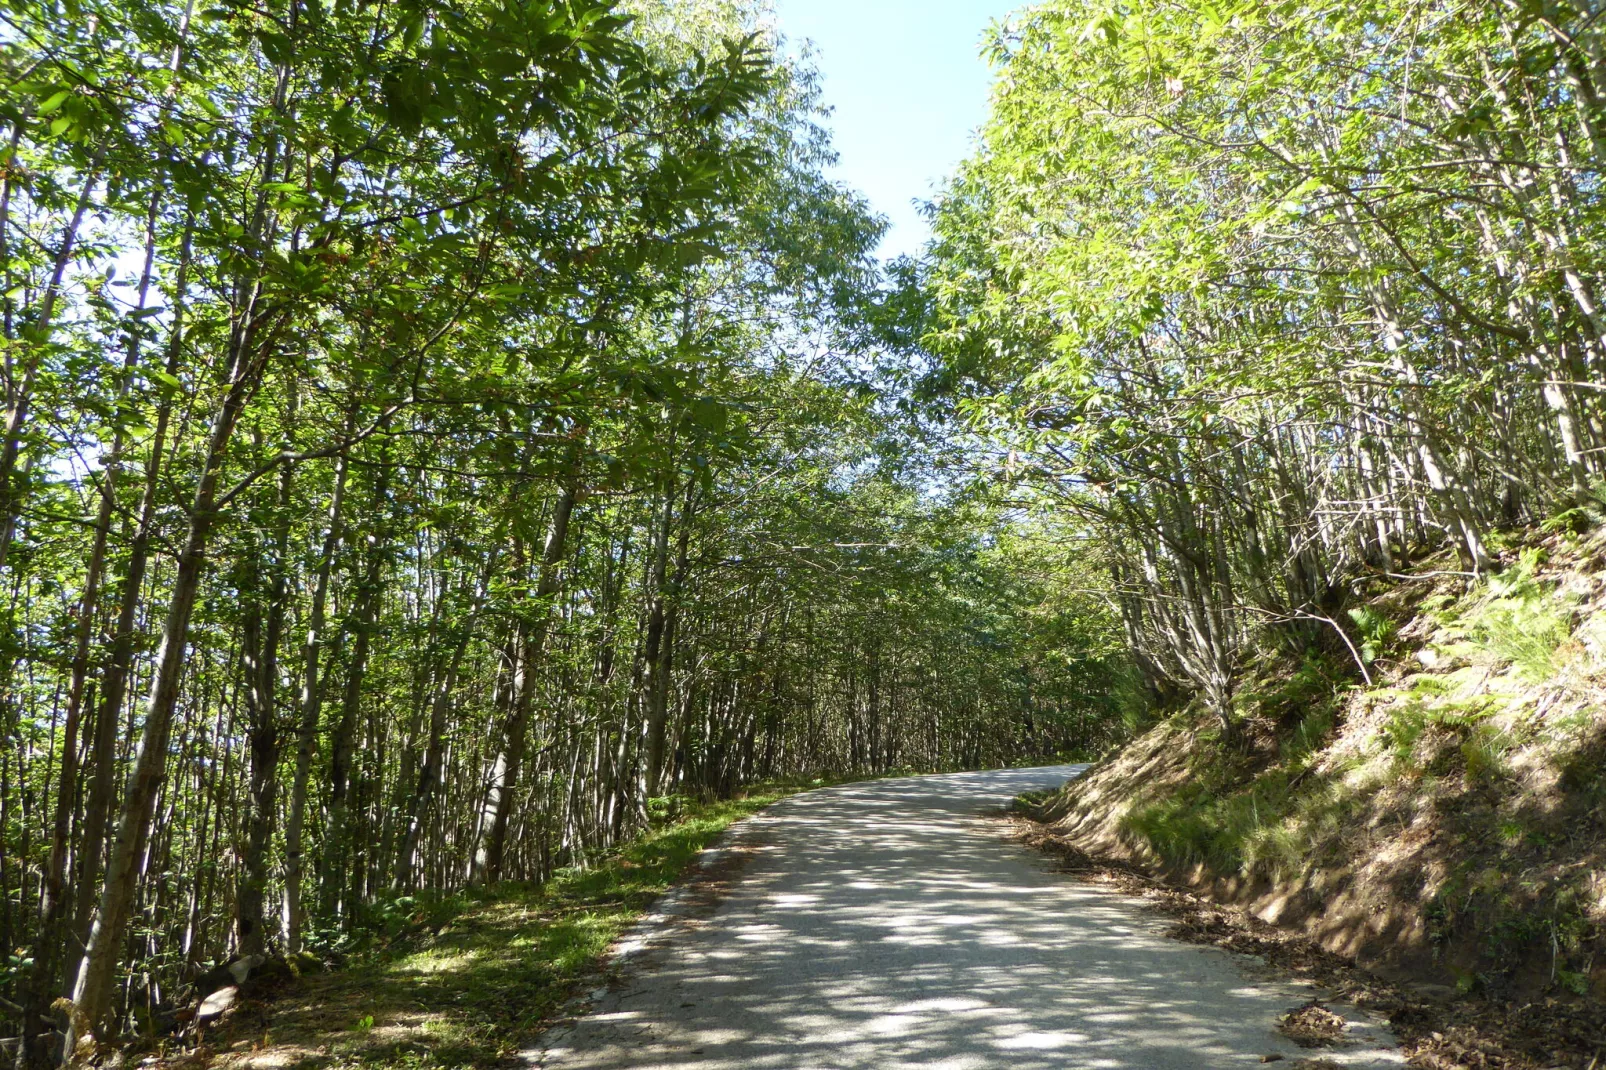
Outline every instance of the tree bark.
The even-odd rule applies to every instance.
[[[41,883],[38,929],[33,955],[33,967],[23,999],[24,1015],[18,1052],[18,1066],[43,1066],[52,1061],[52,1054],[35,1040],[45,1030],[54,991],[65,957],[69,896],[64,885],[68,859],[71,820],[79,785],[79,732],[89,669],[91,641],[97,620],[120,467],[128,436],[120,423],[105,457],[92,543],[79,603],[63,733],[62,768],[57,787],[50,851]],[[155,250],[157,198],[153,196],[146,222],[144,260],[136,307],[141,312],[147,305],[152,279]],[[129,334],[117,395],[120,400],[127,397],[139,354],[140,329],[137,325]]]
[[[208,557],[209,538],[217,517],[215,503],[226,456],[241,412],[259,380],[267,349],[255,344],[257,317],[255,296],[239,316],[231,344],[223,399],[212,419],[204,458],[189,512],[189,522],[179,557],[146,708],[143,730],[125,794],[100,895],[99,911],[90,932],[73,990],[72,1005],[63,1054],[69,1062],[80,1058],[79,1041],[100,1033],[107,1024],[118,953],[122,945],[156,800],[166,775],[169,736],[183,672],[190,625]]]
[[[334,561],[342,539],[342,513],[349,461],[343,452],[337,460],[335,478],[309,613],[307,633],[302,648],[302,690],[299,708],[295,772],[285,833],[283,936],[287,953],[294,954],[301,950],[305,923],[303,896],[303,835],[311,766],[317,738],[323,692],[320,674],[327,602]]]
[[[646,795],[650,798],[659,794],[664,766],[667,721],[678,613],[678,595],[686,572],[695,484],[687,488],[681,512],[674,573],[666,576],[667,541],[674,513],[674,494],[667,494],[661,527],[655,552],[654,569],[655,592],[648,628],[646,660],[648,669],[647,692],[647,744]]]
[[[518,660],[511,711],[502,733],[502,740],[482,812],[480,845],[471,870],[471,883],[495,882],[502,878],[507,833],[514,798],[521,774],[539,667],[553,610],[549,603],[558,592],[570,523],[578,492],[581,459],[578,444],[571,451],[566,479],[554,504],[550,527],[545,541],[535,594],[537,621],[521,624]]]
[[[342,874],[347,864],[347,812],[354,739],[369,654],[378,613],[388,524],[369,533],[364,558],[364,573],[357,593],[353,627],[355,636],[343,690],[340,715],[330,741],[329,799],[320,869],[322,910],[332,916],[338,908],[341,890],[349,885]],[[382,466],[372,494],[376,518],[388,507],[388,468]]]
[[[276,809],[280,739],[277,705],[279,661],[288,589],[288,559],[294,469],[286,465],[281,473],[276,508],[270,577],[264,605],[259,559],[243,563],[249,575],[242,591],[248,599],[242,622],[242,643],[245,666],[248,746],[250,762],[244,851],[237,880],[235,930],[241,955],[262,955],[266,946],[265,898],[269,877],[268,856]],[[292,392],[289,420],[293,425],[296,401]]]

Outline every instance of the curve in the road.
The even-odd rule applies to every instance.
[[[1128,897],[1057,874],[1039,856],[1005,840],[992,813],[1021,791],[1058,785],[1084,767],[1065,766],[885,780],[816,791],[785,800],[735,828],[725,855],[747,859],[715,906],[677,900],[641,933],[625,984],[595,995],[593,1012],[550,1034],[528,1058],[534,1065],[572,1070],[884,1070],[888,1068],[1206,1070],[1317,1056],[1343,1067],[1394,1067],[1405,1062],[1382,1027],[1345,1008],[1356,1028],[1344,1046],[1320,1052],[1302,1051],[1275,1031],[1279,1015],[1311,998],[1312,988],[1279,981],[1254,960],[1167,939],[1155,914]]]

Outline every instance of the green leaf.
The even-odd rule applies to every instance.
[[[285,35],[269,32],[263,32],[258,35],[258,39],[265,57],[276,66],[287,66],[293,57],[293,48],[289,39]]]

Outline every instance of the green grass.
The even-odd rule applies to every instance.
[[[1308,652],[1300,662],[1252,666],[1239,690],[1239,713],[1277,726],[1277,759],[1268,766],[1251,764],[1213,744],[1205,730],[1187,782],[1159,796],[1141,800],[1122,818],[1122,830],[1145,843],[1171,866],[1206,865],[1216,873],[1284,877],[1299,875],[1337,846],[1345,823],[1362,804],[1336,768],[1316,775],[1314,764],[1332,737],[1343,696],[1343,674]],[[1467,784],[1495,782],[1508,776],[1510,752],[1520,743],[1494,721],[1501,705],[1495,697],[1453,699],[1458,688],[1450,679],[1430,674],[1412,678],[1379,731],[1379,741],[1392,773],[1425,778],[1461,772]],[[1434,616],[1487,664],[1511,665],[1516,676],[1537,682],[1553,676],[1572,632],[1573,605],[1540,577],[1540,552],[1528,549],[1510,569],[1459,599],[1441,598],[1431,607]],[[1350,614],[1368,662],[1390,655],[1400,632],[1396,624],[1372,607],[1361,607]]]
[[[1314,765],[1334,735],[1345,686],[1345,668],[1308,651],[1296,665],[1268,664],[1244,683],[1238,698],[1239,713],[1277,726],[1276,757],[1268,763],[1225,750],[1202,730],[1186,781],[1140,801],[1121,820],[1122,831],[1147,845],[1169,865],[1185,867],[1203,863],[1216,873],[1286,877],[1300,874],[1325,853],[1337,837],[1354,806],[1354,791],[1343,786],[1341,770],[1315,773]]]
[[[1490,651],[1499,660],[1509,664],[1524,678],[1538,684],[1557,674],[1560,648],[1572,637],[1574,603],[1560,596],[1536,577],[1542,554],[1535,549],[1522,552],[1517,563],[1502,574],[1490,579],[1481,595],[1473,603],[1462,622],[1469,637]]]
[[[1168,797],[1134,809],[1122,821],[1123,830],[1143,840],[1170,865],[1187,866],[1202,863],[1221,874],[1292,876],[1306,869],[1320,844],[1335,835],[1344,822],[1351,799],[1337,785],[1320,778],[1296,786],[1286,769],[1272,769],[1230,793],[1220,794],[1206,785],[1187,785]]]
[[[1316,656],[1274,651],[1246,660],[1234,707],[1253,732],[1248,745],[1226,746],[1197,706],[1169,710],[1170,737],[1145,740],[1127,768],[1139,774],[1109,780],[1099,797],[1125,837],[1175,873],[1276,880],[1310,898],[1345,890],[1394,910],[1420,909],[1432,954],[1462,990],[1601,997],[1598,880],[1603,849],[1589,837],[1606,796],[1600,704],[1593,651],[1606,629],[1569,574],[1594,570],[1593,555],[1551,541],[1559,560],[1547,566],[1541,549],[1524,549],[1504,572],[1471,586],[1415,598],[1413,591],[1350,616],[1365,659],[1384,662],[1377,684],[1357,694],[1347,669]],[[1411,848],[1388,854],[1376,849],[1397,837]]]
[[[560,871],[544,885],[504,885],[414,908],[414,932],[402,935],[383,950],[357,957],[340,972],[306,977],[296,990],[268,1007],[260,1036],[242,1022],[212,1040],[215,1047],[252,1048],[257,1057],[267,1050],[279,1066],[482,1068],[505,1065],[586,982],[594,982],[606,951],[730,824],[790,794],[824,783],[819,781],[764,787],[738,801],[703,803],[677,800],[657,827],[590,868]]]

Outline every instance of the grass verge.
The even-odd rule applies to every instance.
[[[418,929],[384,949],[355,959],[338,972],[307,976],[273,1000],[243,1004],[210,1031],[199,1047],[172,1060],[190,1067],[214,1066],[256,1070],[303,1068],[482,1068],[505,1066],[587,982],[595,982],[608,949],[728,826],[786,796],[822,785],[823,781],[761,786],[740,800],[685,804],[678,814],[589,869],[562,871],[544,885],[509,884],[452,898],[417,916]]]

